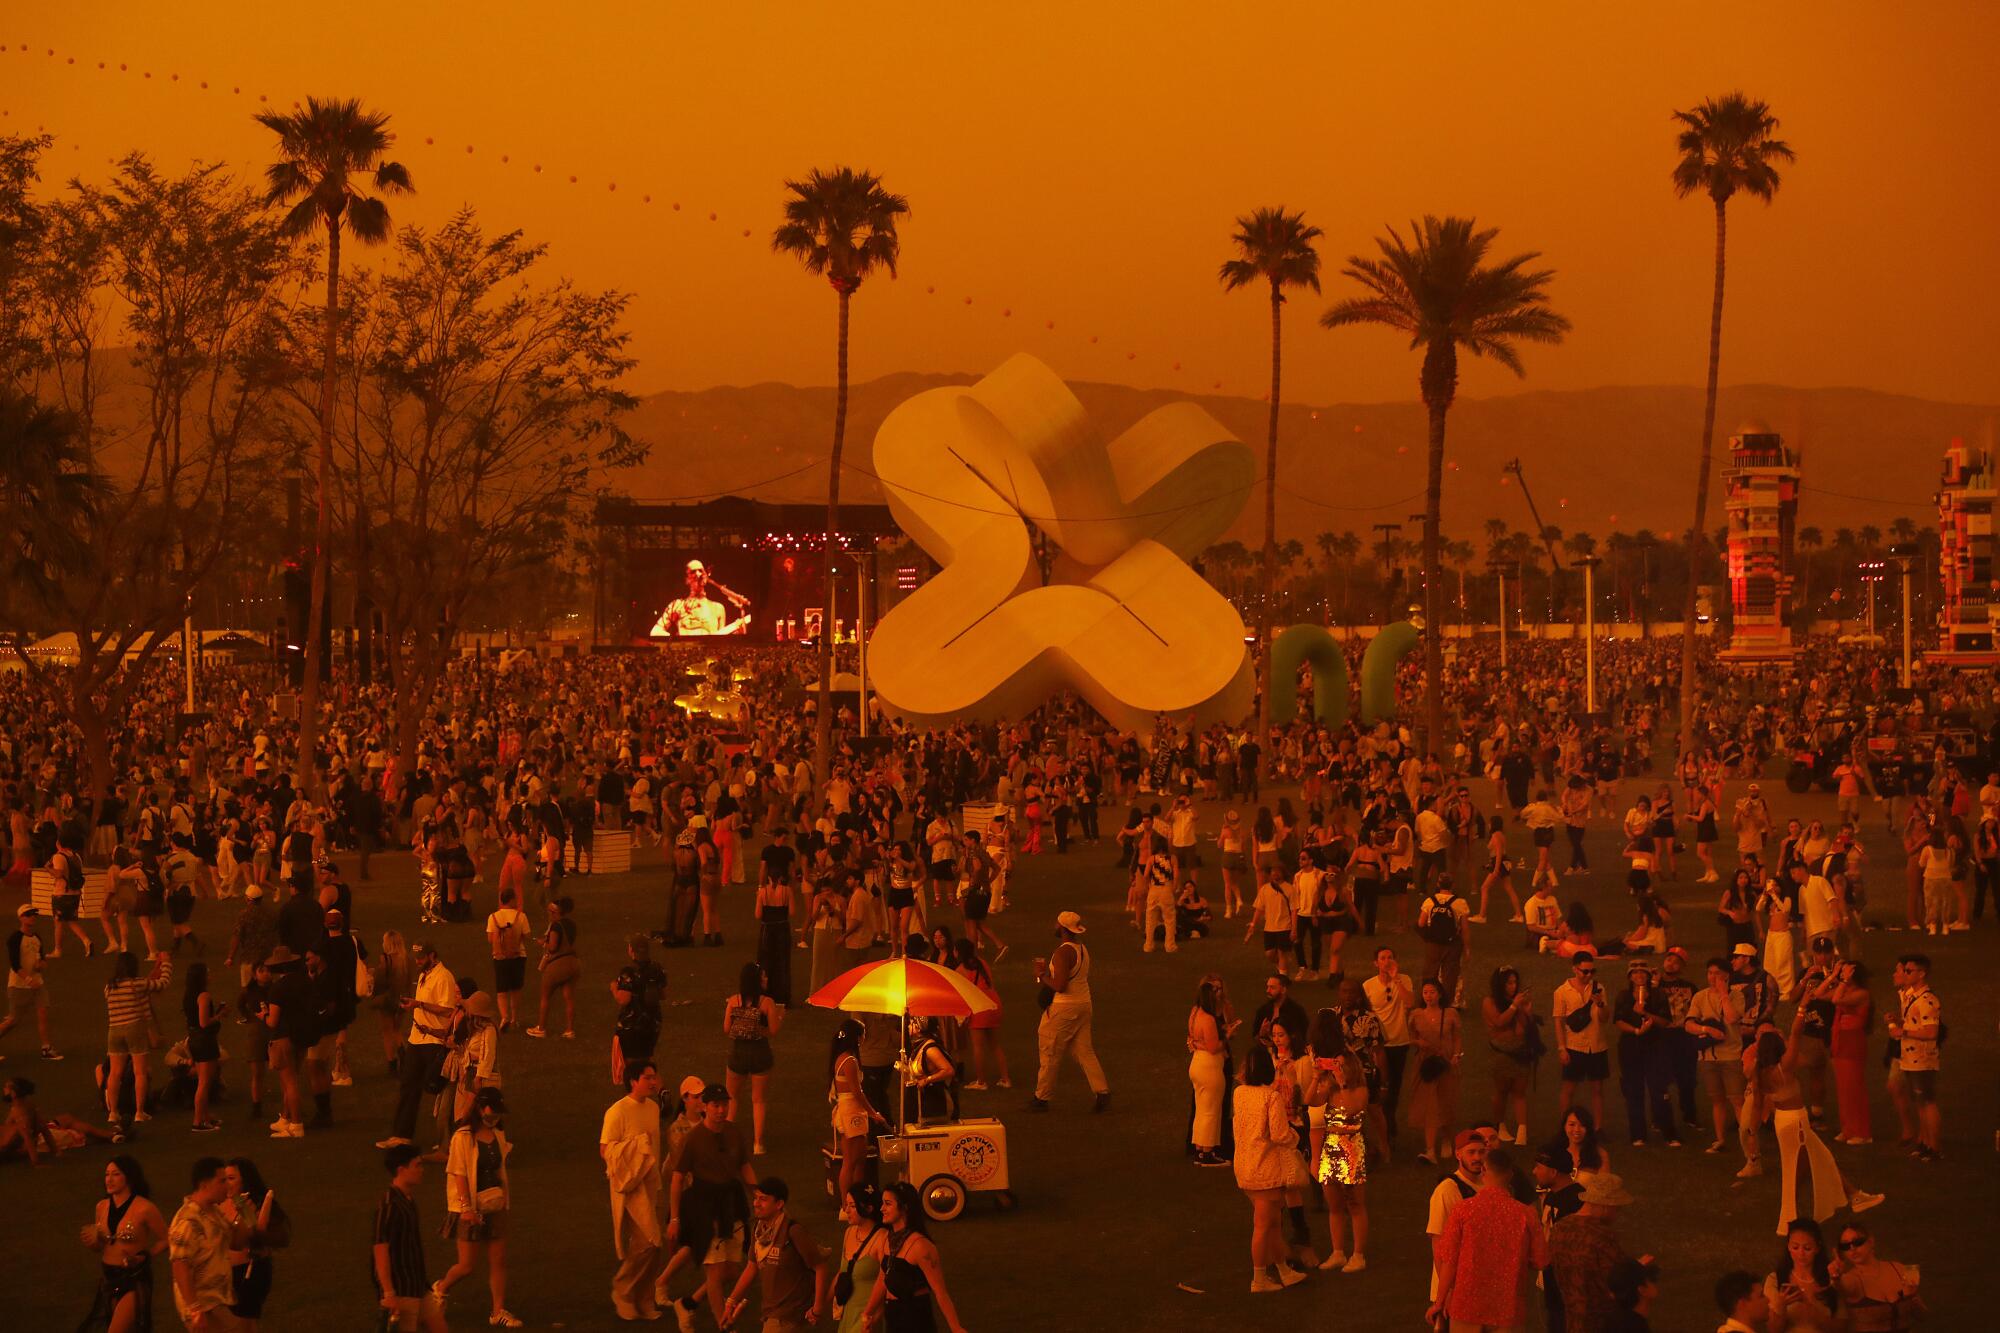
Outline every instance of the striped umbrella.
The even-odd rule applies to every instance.
[[[919,960],[897,958],[863,965],[840,975],[809,997],[809,1005],[848,1011],[902,1015],[966,1017],[995,1009],[999,1006],[966,978],[952,970]]]

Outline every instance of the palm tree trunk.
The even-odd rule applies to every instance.
[[[1271,359],[1272,365],[1269,415],[1268,419],[1264,537],[1262,556],[1262,595],[1257,617],[1257,657],[1260,687],[1258,714],[1258,742],[1261,764],[1267,774],[1271,768],[1270,709],[1272,686],[1271,663],[1271,631],[1276,579],[1275,505],[1281,374],[1281,314],[1283,298],[1277,281],[1271,283]]]
[[[1427,351],[1423,371],[1423,395],[1428,411],[1428,450],[1426,504],[1423,532],[1424,608],[1425,622],[1423,636],[1426,695],[1425,735],[1418,750],[1443,754],[1444,714],[1441,681],[1441,624],[1436,603],[1441,579],[1439,559],[1443,458],[1447,413],[1456,388],[1455,349],[1450,343],[1435,344]]]
[[[294,786],[301,794],[314,790],[322,673],[326,670],[320,626],[325,622],[330,573],[332,436],[334,423],[337,351],[338,292],[341,230],[337,223],[328,228],[328,241],[319,440],[317,463],[317,507],[308,617],[304,642],[304,679],[300,702],[298,749],[295,757]]]
[[[816,782],[822,791],[830,776],[832,713],[833,640],[836,611],[836,573],[841,556],[838,541],[840,527],[839,498],[848,396],[848,360],[850,291],[842,287],[838,293],[837,373],[836,407],[828,489],[827,523],[824,545],[825,597],[820,642],[820,681],[818,706],[815,722],[814,769]],[[866,708],[865,697],[859,705]]]
[[[1705,536],[1705,523],[1712,462],[1712,444],[1718,385],[1720,343],[1725,285],[1726,237],[1726,200],[1715,201],[1716,229],[1713,294],[1707,377],[1693,524],[1688,543],[1688,579],[1684,602],[1678,754],[1685,757],[1692,749],[1694,724],[1695,629],[1697,587]]]

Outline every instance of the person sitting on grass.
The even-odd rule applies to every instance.
[[[112,1142],[114,1134],[65,1112],[42,1113],[35,1103],[36,1085],[24,1077],[14,1077],[0,1085],[0,1095],[9,1105],[5,1119],[0,1121],[0,1158],[19,1151],[31,1166],[43,1165],[44,1153],[50,1159],[91,1142]]]

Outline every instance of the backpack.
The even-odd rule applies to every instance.
[[[1417,932],[1422,939],[1431,944],[1446,947],[1459,943],[1460,931],[1456,914],[1453,909],[1457,899],[1453,897],[1441,899],[1433,894],[1426,905],[1431,909]]]

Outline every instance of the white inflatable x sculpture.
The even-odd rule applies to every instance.
[[[897,521],[942,566],[940,573],[884,617],[870,641],[871,682],[890,711],[915,720],[1020,717],[1063,688],[1071,688],[1117,726],[1147,735],[1155,713],[1237,720],[1249,711],[1254,681],[1239,614],[1187,563],[1228,529],[1255,483],[1253,452],[1192,403],[1155,410],[1108,444],[1091,436],[1082,407],[1060,378],[1032,356],[1016,355],[972,386],[927,390],[895,408],[875,436],[874,465]],[[1056,554],[1044,587],[1029,529],[1045,534]]]

